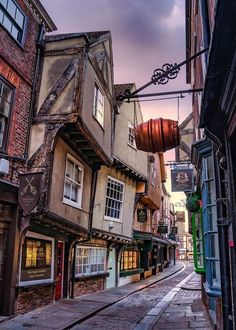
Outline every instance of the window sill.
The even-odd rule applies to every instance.
[[[136,274],[139,274],[144,272],[144,269],[143,268],[140,268],[131,270],[120,271],[120,277],[124,277]]]
[[[103,278],[104,276],[104,278],[109,276],[109,272],[105,272],[105,273],[96,274],[88,275],[81,276],[77,276],[73,279],[77,282],[82,281],[90,279]]]
[[[48,282],[42,283],[43,282],[35,283],[37,282],[30,284],[31,283],[24,284],[23,282],[19,283],[16,287],[18,289],[28,289],[32,287],[41,286],[41,287],[48,286],[55,286],[56,282],[55,281],[51,281],[49,280]]]
[[[221,296],[221,292],[220,288],[215,288],[217,287],[212,288],[209,286],[207,282],[203,283],[203,284],[206,294],[210,297],[219,297]]]
[[[118,222],[116,223],[121,223],[122,224],[123,223],[122,220],[118,219],[105,216],[104,215],[104,220],[109,221]]]
[[[63,199],[63,204],[70,206],[77,209],[82,210],[81,206],[78,204],[74,202],[69,200]]]

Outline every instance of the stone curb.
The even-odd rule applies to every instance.
[[[161,316],[163,312],[168,306],[173,299],[175,295],[179,292],[184,284],[189,281],[189,279],[196,273],[194,272],[190,274],[183,280],[179,283],[170,291],[164,296],[160,302],[155,305],[133,329],[134,330],[152,330],[158,320]]]

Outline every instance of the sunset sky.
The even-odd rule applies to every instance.
[[[40,0],[58,28],[57,33],[83,32],[107,30],[111,30],[113,47],[114,67],[115,83],[127,83],[134,82],[138,88],[150,81],[154,70],[161,67],[166,63],[179,63],[185,60],[185,1],[181,0],[78,0]],[[177,120],[177,99],[164,100],[148,102],[146,101],[141,103],[143,115],[145,120],[161,117]],[[183,66],[178,77],[166,85],[151,86],[144,90],[145,93],[162,92],[172,90],[189,89],[190,85],[185,85],[185,69]],[[184,120],[190,112],[191,104],[191,95],[186,95],[186,98],[180,100],[180,123]],[[165,160],[174,160],[174,151],[165,153]],[[177,200],[181,195],[172,193],[172,197]],[[166,188],[170,191],[169,181]]]

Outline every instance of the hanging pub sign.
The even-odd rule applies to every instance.
[[[176,211],[176,221],[179,222],[185,222],[185,212],[183,211]]]
[[[137,209],[137,216],[138,222],[146,222],[147,220],[147,209],[145,208],[139,208],[141,209]]]
[[[176,238],[175,234],[171,233],[168,235],[168,238],[175,241],[176,239]]]
[[[39,173],[32,173],[22,174],[20,175],[20,179],[18,197],[19,202],[20,206],[25,213],[26,214],[28,214],[34,209],[38,202],[40,196],[41,190],[42,172],[37,172]]]
[[[163,234],[169,233],[168,232],[168,226],[166,225],[159,225],[158,228],[158,233]]]
[[[176,235],[177,233],[177,229],[179,228],[175,227],[171,227],[171,233]]]
[[[193,190],[194,180],[193,181],[194,176],[193,173],[193,169],[185,169],[181,168],[183,169],[172,169],[171,172],[171,188],[172,192],[191,191]]]

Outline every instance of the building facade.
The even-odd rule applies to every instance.
[[[40,64],[41,71],[38,81],[38,93],[35,102],[35,109],[30,141],[28,168],[28,173],[35,173],[35,167],[41,174],[41,192],[39,201],[35,209],[31,213],[26,227],[22,235],[23,246],[21,251],[20,276],[20,292],[25,300],[27,294],[39,295],[38,304],[45,304],[44,297],[46,296],[52,301],[65,297],[73,297],[87,289],[93,291],[94,287],[102,288],[103,278],[95,282],[80,280],[83,274],[89,279],[91,274],[104,273],[105,245],[99,240],[93,239],[87,247],[91,237],[92,214],[94,203],[97,175],[101,165],[109,165],[111,161],[112,114],[113,110],[112,96],[113,84],[113,65],[111,45],[111,37],[109,32],[98,32],[48,36],[45,40],[44,52]],[[42,256],[42,263],[34,265],[34,258],[41,251]],[[25,293],[25,287],[32,284],[33,288]]]
[[[204,300],[217,329],[235,329],[235,308],[236,304],[235,283],[235,161],[235,108],[234,104],[235,92],[235,41],[231,42],[231,36],[234,40],[236,6],[234,1],[202,1],[196,2],[186,1],[187,43],[187,58],[202,49],[206,49],[206,52],[189,64],[187,72],[187,81],[192,83],[195,88],[203,88],[203,94],[199,96],[196,92],[193,96],[193,115],[195,128],[198,132],[198,141],[192,146],[192,161],[200,173],[198,181],[198,191],[201,195],[201,202],[198,210],[194,212],[193,221],[195,228],[195,265],[198,271],[202,273],[203,285],[203,294]]]
[[[0,3],[0,112],[0,230],[0,314],[7,315],[15,313],[15,300],[18,295],[19,289],[19,283],[17,278],[19,242],[21,229],[23,225],[21,218],[21,212],[18,206],[19,174],[26,172],[26,163],[28,155],[28,146],[32,113],[32,102],[35,90],[35,74],[38,66],[38,62],[41,51],[41,44],[45,31],[52,31],[57,28],[41,4],[37,1],[12,1],[8,0]]]

